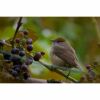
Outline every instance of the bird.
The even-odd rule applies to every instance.
[[[52,41],[51,52],[50,50],[51,61],[53,65],[65,68],[67,69],[67,68],[71,69],[69,68],[77,68],[82,71],[82,68],[79,63],[77,57],[76,53],[74,49],[68,41],[65,41],[67,40],[61,37],[59,37],[53,40]]]

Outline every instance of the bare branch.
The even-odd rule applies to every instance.
[[[76,83],[78,83],[78,81],[72,77],[65,74],[63,72],[56,68],[55,67],[54,65],[48,65],[40,61],[39,62],[40,64],[44,66],[51,71],[55,72],[63,76],[67,79],[68,79],[73,82]],[[53,70],[51,69],[54,68]]]
[[[12,40],[12,49],[14,46],[14,41],[18,32],[19,29],[22,24],[21,20],[22,22],[22,17],[20,17],[18,21],[16,29]]]

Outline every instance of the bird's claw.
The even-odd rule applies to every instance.
[[[70,69],[67,75],[67,79],[68,78],[71,72],[71,71]]]
[[[57,67],[51,66],[50,70],[53,71],[54,71],[58,68]]]

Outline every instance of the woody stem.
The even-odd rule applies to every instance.
[[[40,61],[39,62],[40,64],[44,66],[49,70],[57,73],[63,76],[67,79],[68,79],[73,82],[76,83],[78,83],[78,80],[77,80],[72,77],[65,74],[61,71],[59,69],[55,68],[55,66],[53,65],[48,65]],[[52,67],[54,67],[55,69],[52,70]]]

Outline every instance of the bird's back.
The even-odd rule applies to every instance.
[[[74,50],[70,45],[70,44],[63,42],[58,43],[60,44],[56,44],[53,46],[53,50],[54,54],[67,64],[74,67],[77,67],[78,63],[77,65],[77,59],[76,54]]]

